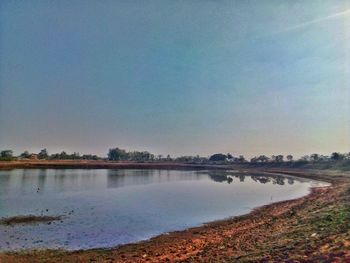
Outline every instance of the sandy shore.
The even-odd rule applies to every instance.
[[[282,173],[324,181],[332,183],[331,187],[314,188],[309,195],[298,199],[271,204],[256,209],[249,214],[225,220],[213,222],[206,225],[155,237],[150,240],[109,249],[98,249],[70,252],[59,250],[45,250],[10,253],[0,253],[0,262],[253,262],[279,261],[298,262],[350,262],[350,172],[324,171],[288,169],[268,169],[269,172]],[[192,169],[217,169],[217,166],[198,166],[171,164],[123,164],[104,162],[86,162],[56,161],[52,163],[43,161],[26,163],[20,162],[0,165],[1,169],[22,168],[127,168]],[[229,166],[219,168],[236,168]]]

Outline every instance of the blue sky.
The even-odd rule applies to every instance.
[[[35,152],[45,147],[52,153],[63,150],[105,154],[110,147],[118,146],[126,149],[149,150],[155,153],[177,155],[195,154],[206,155],[217,152],[228,152],[247,155],[291,153],[297,156],[315,152],[350,151],[350,1],[133,1],[5,1],[0,2],[0,149],[9,148],[19,152],[26,149]]]

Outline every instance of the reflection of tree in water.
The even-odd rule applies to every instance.
[[[224,171],[222,170],[218,171],[212,170],[214,171],[199,172],[198,175],[201,174],[208,175],[211,180],[222,183],[222,182],[226,182],[229,184],[233,182],[233,177],[237,177],[237,174],[231,171]],[[243,182],[244,180],[244,176],[243,174],[240,178],[240,181]]]
[[[275,177],[273,182],[274,184],[283,185],[285,184],[284,181],[286,179],[281,176],[277,176],[276,179]]]
[[[245,178],[245,175],[243,174],[239,174],[238,177],[240,181],[240,182],[244,182]]]
[[[43,190],[46,184],[47,176],[47,169],[32,169],[34,170],[28,169],[23,169],[21,174],[20,181],[20,191],[22,192],[26,192],[28,188],[31,191],[35,191],[38,193],[42,193]]]
[[[271,182],[272,184],[285,185],[285,180],[286,178],[282,176],[278,175],[274,176],[266,175],[256,175],[254,174],[250,177],[256,182],[258,182],[264,184],[269,183]],[[288,182],[289,184],[289,181]],[[294,181],[293,182],[294,184]]]
[[[132,170],[128,169],[125,170],[121,169],[112,169],[107,171],[107,188],[115,188],[127,186],[132,185],[143,185],[157,183],[163,183],[175,181],[194,180],[200,180],[200,174],[196,173],[192,171],[180,170],[175,171],[169,170],[164,170],[142,169],[138,170],[136,169]]]
[[[253,181],[263,184],[269,183],[281,185],[285,185],[285,179],[287,179],[288,184],[294,184],[294,179],[292,178],[287,178],[283,176],[279,175],[271,175],[255,174],[251,174],[235,173],[224,171],[208,171],[207,173],[212,180],[216,182],[221,182],[219,183],[225,182],[229,183],[229,184],[233,182],[233,177],[238,178],[240,182],[244,182],[246,176],[250,177]]]
[[[47,170],[45,169],[41,169],[39,170],[38,183],[38,187],[37,191],[41,193],[42,193],[43,189],[44,191],[45,184],[47,177]]]
[[[256,182],[263,184],[270,183],[280,185],[285,185],[285,181],[287,178],[288,184],[293,184],[295,179],[282,176],[283,175],[272,175],[257,173],[243,173],[234,171],[214,170],[193,172],[185,171],[177,171],[176,173],[172,173],[168,170],[130,170],[116,169],[116,170],[107,170],[107,188],[116,188],[131,185],[142,185],[147,184],[168,182],[172,181],[193,180],[199,180],[202,175],[206,175],[212,180],[219,183],[226,183],[231,184],[236,177],[241,182],[245,181],[246,176]]]
[[[211,173],[209,172],[208,174],[211,179],[216,182],[227,182],[229,177],[228,176],[223,174]],[[232,178],[231,179],[232,181]]]
[[[263,184],[267,184],[265,183],[271,182],[271,178],[267,177],[269,176],[257,175],[251,175],[251,179],[256,182],[262,183]]]
[[[292,178],[288,178],[288,184],[292,185],[293,183],[294,185],[294,179]]]
[[[146,170],[148,169],[140,170],[133,170],[131,174],[129,170],[118,169],[120,170],[108,170],[107,173],[107,187],[110,188],[115,188],[122,187],[128,185],[139,185],[152,183],[155,179],[156,180],[162,175],[158,172],[160,171],[152,170]]]
[[[9,188],[10,179],[11,177],[10,172],[4,171],[0,171],[0,193],[5,194],[7,193],[7,189]]]

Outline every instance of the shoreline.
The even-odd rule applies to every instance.
[[[198,164],[186,164],[170,162],[164,162],[159,163],[153,162],[146,162],[142,163],[132,162],[125,162],[103,161],[88,161],[60,160],[56,160],[52,161],[48,160],[39,161],[41,160],[29,161],[23,160],[25,161],[0,161],[0,169],[4,170],[9,169],[60,169],[58,168],[67,169],[208,169],[232,169],[227,165],[220,165]]]
[[[241,169],[252,172],[262,172],[277,173],[327,182],[332,185],[325,187],[312,187],[308,195],[296,199],[277,202],[254,208],[250,213],[206,223],[200,226],[162,234],[147,240],[110,248],[71,251],[59,250],[38,250],[15,252],[0,252],[0,261],[9,262],[74,262],[79,261],[83,262],[93,260],[104,262],[175,262],[181,261],[190,262],[215,261],[225,262],[232,261],[252,261],[284,260],[292,258],[296,260],[325,260],[350,259],[350,230],[349,226],[344,226],[345,220],[339,222],[341,233],[339,233],[338,225],[333,229],[319,228],[315,215],[318,220],[326,212],[326,218],[336,218],[322,223],[332,222],[340,216],[347,212],[345,219],[350,219],[349,199],[350,191],[350,172],[301,170],[295,169]],[[154,169],[237,169],[237,167],[220,165],[220,167],[207,165],[182,165],[162,163],[158,164],[113,163],[109,164],[102,162],[98,164],[75,163],[62,161],[53,167],[47,162],[33,162],[29,165],[17,164],[12,168],[58,168],[65,168],[73,166],[77,168],[107,168],[132,169],[137,168]],[[313,250],[310,246],[310,241],[314,246]],[[307,250],[301,249],[305,246],[309,247]],[[300,220],[307,220],[303,225]],[[300,244],[292,246],[296,242]],[[333,239],[337,241],[334,245]],[[0,169],[5,167],[0,165]],[[308,218],[313,220],[308,222]],[[339,240],[338,236],[343,237]]]

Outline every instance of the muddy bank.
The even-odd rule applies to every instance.
[[[52,161],[48,160],[24,160],[22,161],[0,161],[0,169],[21,169],[25,168],[50,169],[56,169],[60,168],[65,169],[205,169],[209,168],[226,169],[230,166],[222,165],[211,165],[189,164],[173,163],[169,162],[155,163],[146,163],[124,162],[102,161],[97,161],[65,160],[56,160]]]
[[[216,222],[182,231],[165,234],[140,243],[126,245],[111,249],[100,249],[71,252],[59,250],[47,250],[0,254],[0,261],[7,262],[87,262],[91,261],[106,262],[246,262],[250,261],[263,262],[269,261],[312,262],[347,262],[350,258],[350,173],[330,171],[275,170],[268,172],[282,173],[330,182],[333,186],[313,189],[310,195],[294,200],[276,203],[257,208],[250,214]]]
[[[104,160],[16,160],[12,161],[0,161],[0,169],[27,168],[52,168],[81,169],[85,168],[86,169],[204,169],[208,168],[210,169],[214,167],[218,169],[245,169],[268,170],[272,169],[289,170],[329,170],[350,171],[350,160],[343,160],[323,162],[301,162],[299,161],[275,163],[277,162],[261,163],[245,163],[209,164],[197,164],[170,162],[146,162],[142,163],[138,162],[124,161],[119,162]]]

